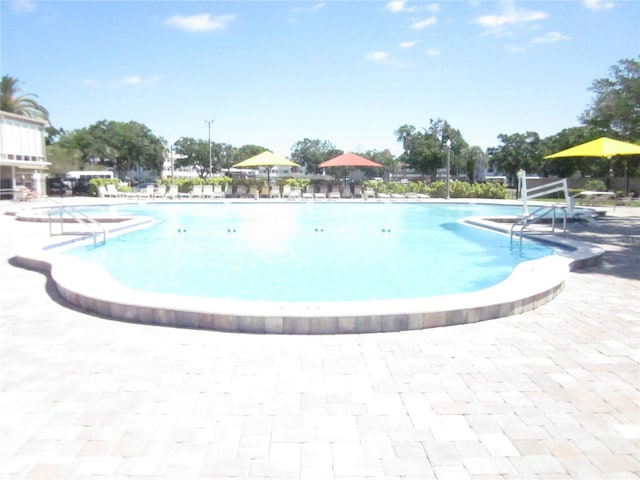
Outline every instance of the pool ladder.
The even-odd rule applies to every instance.
[[[522,247],[522,238],[525,231],[528,227],[546,218],[549,213],[551,213],[551,233],[555,233],[557,216],[557,211],[562,211],[562,231],[563,235],[566,235],[567,218],[567,209],[566,205],[558,205],[554,204],[549,206],[545,205],[538,208],[529,214],[520,218],[511,225],[510,234],[511,243],[513,244],[513,237],[516,232],[519,234],[519,246]]]
[[[102,225],[81,211],[71,206],[60,204],[51,208],[48,211],[50,237],[61,235],[91,235],[93,238],[93,247],[106,244],[106,231]],[[65,230],[65,223],[76,223],[88,227],[88,230],[78,231]],[[54,232],[54,224],[60,224],[59,232]],[[69,217],[64,217],[65,212]],[[99,239],[101,236],[101,242]]]

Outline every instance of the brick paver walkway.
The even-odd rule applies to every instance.
[[[608,218],[600,231],[575,226],[573,235],[597,241],[608,251],[601,265],[570,274],[565,291],[552,302],[526,314],[469,325],[398,333],[330,336],[284,336],[250,335],[173,329],[124,323],[91,316],[65,306],[43,274],[10,266],[6,259],[17,244],[43,235],[47,226],[27,224],[2,216],[0,255],[0,345],[0,478],[7,479],[378,479],[638,479],[640,475],[640,230],[640,217]]]

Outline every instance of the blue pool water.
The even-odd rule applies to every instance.
[[[519,207],[461,204],[324,203],[261,203],[128,205],[108,208],[111,215],[149,215],[161,221],[154,227],[110,238],[104,247],[76,247],[66,253],[103,265],[118,282],[135,289],[156,292],[230,299],[299,302],[357,301],[412,298],[462,293],[486,288],[504,280],[518,263],[552,254],[552,249],[532,242],[524,242],[523,250],[512,248],[509,237],[457,223],[458,218],[475,215],[514,215],[522,211]],[[91,214],[105,214],[94,209]]]

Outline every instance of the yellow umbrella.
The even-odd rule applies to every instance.
[[[280,157],[269,151],[266,151],[233,165],[233,168],[246,168],[267,167],[268,179],[268,183],[270,183],[270,167],[277,166],[286,166],[299,167],[301,166],[287,159]]]
[[[547,159],[553,158],[570,157],[597,157],[608,158],[619,155],[640,155],[640,146],[635,144],[612,139],[606,137],[602,137],[595,140],[590,141],[568,149],[543,157]]]
[[[620,155],[640,155],[640,146],[632,143],[616,140],[606,137],[603,137],[587,142],[553,154],[543,157],[546,159],[570,157],[592,157],[609,158]],[[629,184],[629,164],[627,159],[626,166],[626,173],[625,194],[628,194]]]

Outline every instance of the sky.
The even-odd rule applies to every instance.
[[[542,138],[580,124],[579,117],[593,101],[592,81],[609,76],[611,67],[626,58],[640,58],[640,2],[604,0],[510,1],[266,1],[60,1],[4,0],[0,2],[0,73],[19,79],[22,93],[32,93],[49,111],[52,125],[67,131],[87,127],[100,120],[138,121],[169,142],[186,136],[239,146],[254,143],[287,157],[293,145],[304,138],[327,140],[343,151],[389,150],[397,155],[403,152],[393,132],[404,124],[426,129],[431,119],[443,119],[459,130],[467,143],[485,148],[499,145],[498,135],[536,131]]]

